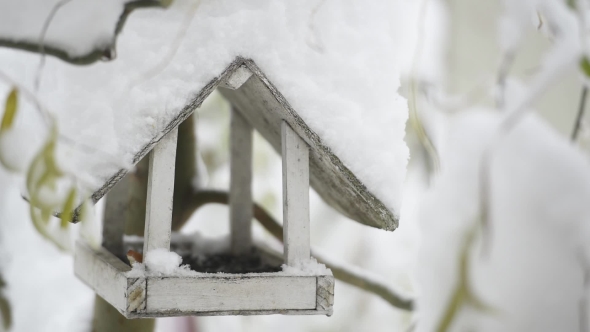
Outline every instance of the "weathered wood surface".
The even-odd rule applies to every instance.
[[[204,277],[188,278],[148,278],[148,285],[149,290],[146,310],[150,312],[169,311],[179,310],[187,312],[230,311],[287,310],[306,309],[311,310],[316,308],[316,277],[281,276],[250,274],[252,275],[213,275]]]
[[[95,292],[121,312],[127,311],[127,277],[123,274],[132,269],[115,256],[103,248],[93,249],[83,242],[78,242],[76,246],[74,270],[77,277],[86,283]]]
[[[132,162],[134,165],[144,158],[162,138],[181,123],[188,118],[217,87],[221,82],[234,72],[237,68],[243,64],[243,59],[239,58],[233,62],[217,77],[213,79],[200,91],[196,93],[195,98],[184,107],[180,111],[165,127],[162,131],[143,146],[135,155]],[[98,189],[91,195],[92,201],[96,203],[117,183],[127,174],[128,170],[126,169],[121,169],[114,174]]]
[[[126,206],[128,193],[128,189],[124,182],[121,182],[110,191],[105,206],[104,218],[102,232],[102,247],[109,251],[118,257],[121,258],[125,257],[123,242],[123,238],[126,224],[120,220],[125,220],[124,215],[125,211],[128,207]]]
[[[229,196],[230,218],[230,229],[231,249],[234,254],[248,253],[252,245],[252,221],[253,217],[252,200],[252,155],[253,129],[247,121],[236,108],[232,108],[231,112],[230,129],[230,187]]]
[[[154,148],[151,152],[149,158],[149,165],[147,199],[144,244],[144,254],[149,255],[149,250],[160,249],[170,250],[171,226],[174,186],[175,164],[177,137],[177,128],[173,128]]]
[[[390,230],[394,230],[398,225],[398,221],[394,214],[378,199],[359,180],[342,162],[321,139],[303,120],[290,105],[284,97],[252,60],[244,60],[244,64],[255,74],[249,79],[237,90],[221,89],[219,90],[233,105],[237,106],[247,119],[274,148],[277,152],[281,152],[281,139],[280,130],[282,121],[286,121],[290,126],[310,147],[310,184],[326,202],[339,211],[350,218],[369,226]]]
[[[317,310],[327,312],[328,317],[333,313],[334,295],[334,291],[335,281],[333,276],[321,276],[317,278],[317,289],[316,306]]]
[[[306,262],[310,259],[310,224],[309,201],[309,147],[291,128],[284,120],[281,125],[282,147],[282,169],[283,191],[283,232],[285,259],[287,265],[294,266],[298,264]]]
[[[253,75],[247,78],[237,89],[223,88],[219,90],[228,100],[240,110],[249,123],[267,139],[277,152],[281,151],[280,127],[283,120],[310,146],[310,184],[326,202],[350,218],[370,226],[390,230],[397,228],[398,221],[394,214],[378,199],[370,191],[342,162],[321,139],[303,120],[290,105],[285,98],[257,66],[254,61],[238,57],[219,75],[196,94],[195,98],[181,110],[160,133],[138,151],[132,163],[136,163],[144,157],[161,138],[187,118],[222,81],[227,86],[226,80],[240,67],[245,66]],[[128,170],[122,169],[107,180],[104,185],[93,193],[92,199],[95,203],[103,196],[126,174]]]
[[[220,87],[235,90],[241,87],[253,74],[245,65],[241,65],[230,75],[224,80],[220,82]]]

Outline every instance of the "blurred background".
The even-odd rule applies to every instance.
[[[410,94],[410,81],[418,82],[418,98],[425,110],[436,100],[438,86],[445,85],[451,94],[462,95],[478,94],[478,83],[495,77],[496,69],[503,60],[501,51],[496,42],[496,24],[501,12],[501,1],[473,0],[394,0],[402,13],[395,14],[398,47],[396,57],[401,75],[402,86],[399,92],[406,97]],[[6,285],[4,291],[12,312],[12,331],[89,331],[93,315],[94,293],[73,275],[73,254],[62,252],[38,234],[30,221],[29,206],[21,197],[23,180],[0,168],[0,270]],[[311,245],[341,260],[377,275],[393,288],[405,294],[413,295],[419,292],[413,277],[420,240],[419,226],[416,221],[420,197],[428,182],[424,153],[412,128],[408,125],[406,138],[411,154],[406,180],[399,228],[392,233],[363,226],[343,216],[325,204],[311,188]],[[375,295],[336,281],[334,316],[279,316],[187,317],[156,319],[157,332],[258,331],[405,331],[411,327],[414,318],[410,312],[397,309]],[[192,117],[198,150],[196,159],[199,187],[226,190],[229,186],[229,105],[218,92],[213,92]],[[281,192],[281,159],[257,132],[254,139],[254,200],[280,221],[282,215]],[[548,92],[538,104],[541,114],[559,131],[565,134],[572,128],[581,85],[573,71],[563,83]],[[182,229],[183,233],[200,232],[208,236],[222,237],[229,232],[228,209],[222,205],[207,205],[196,212]],[[513,72],[525,81],[550,43],[541,36],[532,36],[513,63]],[[19,66],[15,58],[33,56],[20,51],[1,48],[0,65]],[[95,233],[99,233],[105,204],[101,201],[95,207]],[[277,241],[254,221],[254,237],[272,242]],[[488,103],[493,104],[493,96],[486,95]],[[558,108],[563,112],[549,111]]]

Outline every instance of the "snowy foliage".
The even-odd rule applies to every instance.
[[[557,133],[536,115],[532,115],[534,103],[553,85],[559,84],[562,74],[571,68],[578,68],[581,77],[590,73],[585,67],[587,42],[585,18],[589,11],[585,0],[570,2],[550,0],[507,1],[503,2],[505,11],[498,23],[498,43],[506,61],[511,61],[526,41],[526,36],[540,28],[552,41],[550,48],[544,53],[540,65],[530,79],[522,81],[509,77],[502,87],[492,86],[488,90],[502,95],[494,110],[478,106],[461,109],[461,114],[449,116],[436,142],[442,170],[434,178],[432,187],[422,202],[421,225],[423,240],[417,264],[417,277],[420,288],[417,331],[577,331],[588,324],[587,291],[584,278],[589,266],[590,209],[587,203],[590,198],[590,164],[586,156],[565,137]]]
[[[45,47],[56,49],[72,58],[83,57],[95,51],[104,51],[114,47],[116,27],[124,10],[125,3],[131,0],[107,0],[103,1],[85,0],[48,0],[44,1],[32,0],[21,0],[17,1],[0,1],[0,43],[22,43],[30,45],[33,49],[42,42]],[[47,26],[46,33],[42,31]],[[51,24],[47,25],[50,20]]]
[[[489,229],[478,233],[476,242],[469,250],[470,270],[468,274],[471,291],[489,308],[481,310],[469,302],[459,311],[451,330],[504,331],[575,331],[578,325],[578,304],[583,295],[583,271],[590,261],[587,261],[590,212],[590,163],[583,154],[536,116],[528,115],[502,142],[496,151],[490,168],[491,188]],[[448,127],[442,170],[423,202],[421,224],[423,239],[417,275],[422,290],[418,309],[420,320],[419,331],[432,331],[438,326],[453,293],[458,285],[459,257],[469,231],[478,225],[480,214],[479,168],[485,148],[491,144],[502,118],[500,114],[489,111],[477,111],[473,113],[455,116]]]

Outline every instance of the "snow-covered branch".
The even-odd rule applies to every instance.
[[[122,30],[128,16],[134,9],[148,7],[156,7],[166,5],[162,0],[112,0],[104,1],[82,0],[73,0],[65,2],[58,0],[44,1],[30,0],[4,1],[0,3],[0,46],[51,55],[73,64],[83,65],[88,64],[101,60],[108,60],[116,57],[116,37]]]

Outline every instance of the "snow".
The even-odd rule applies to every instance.
[[[7,285],[5,289],[13,314],[13,325],[10,331],[37,331],[41,332],[62,331],[84,331],[90,329],[93,309],[94,292],[74,276],[73,256],[58,249],[51,243],[47,241],[34,229],[29,217],[29,206],[20,196],[18,184],[4,170],[0,169],[0,228],[0,271]]]
[[[144,257],[144,263],[134,263],[131,270],[126,273],[127,277],[135,278],[149,276],[186,276],[197,275],[198,272],[190,270],[189,265],[181,265],[182,261],[182,257],[175,252],[160,248],[149,251]]]
[[[9,299],[13,308],[19,312],[13,331],[86,331],[92,319],[94,293],[74,276],[72,257],[58,252],[34,231],[28,218],[28,205],[20,198],[17,181],[5,181],[6,174],[0,181],[0,267],[10,289]],[[353,223],[325,204],[314,191],[310,191],[311,240],[315,247],[320,247],[350,263],[381,275],[388,284],[397,286],[406,293],[412,293],[410,273],[417,246],[415,239],[418,235],[414,220],[416,195],[411,192],[404,198],[403,217],[397,232],[387,232]],[[281,315],[257,316],[190,317],[200,331],[274,331],[279,330],[291,332],[314,330],[379,330],[390,327],[402,330],[408,326],[410,313],[394,309],[380,298],[343,283],[337,281],[334,316],[287,316]],[[229,121],[229,109],[217,94],[205,104],[211,108],[201,111],[197,130],[199,146],[205,155],[210,179],[209,184],[215,188],[226,188],[229,183],[226,143],[222,126]],[[274,216],[281,216],[281,160],[267,142],[255,134],[254,147],[255,159],[253,197]],[[189,235],[197,230],[207,237],[222,238],[229,230],[227,206],[212,204],[199,209],[182,231]],[[157,319],[157,332],[182,331],[185,318]],[[258,237],[267,241],[274,240],[255,222],[252,229]],[[101,220],[100,206],[96,206],[97,220]],[[26,243],[26,250],[22,249],[21,243]]]
[[[145,264],[148,270],[149,271],[158,274],[169,275],[175,272],[179,267],[182,262],[182,258],[177,254],[168,250],[164,249],[156,249],[147,252],[145,259]]]
[[[332,275],[332,271],[323,264],[317,262],[315,258],[311,257],[310,260],[299,262],[292,266],[284,264],[282,266],[282,272],[288,275],[306,275],[310,276],[325,275]]]
[[[96,50],[109,49],[115,38],[114,34],[116,25],[124,9],[124,4],[130,0],[105,0],[101,1],[89,0],[21,0],[17,1],[0,1],[0,39],[15,42],[23,42],[31,44],[39,44],[44,25],[54,8],[59,7],[55,13],[44,38],[45,45],[62,50],[71,57],[78,57],[86,55]]]
[[[39,98],[56,116],[61,134],[77,140],[77,146],[61,143],[59,152],[61,164],[67,170],[80,176],[88,192],[92,192],[120,167],[128,166],[138,149],[160,132],[165,124],[208,82],[217,75],[238,55],[252,58],[284,95],[307,123],[376,196],[399,217],[401,192],[409,152],[403,140],[407,113],[406,100],[397,94],[401,58],[397,45],[406,38],[403,28],[403,2],[373,2],[342,5],[338,2],[325,2],[311,15],[318,2],[309,0],[296,2],[263,0],[251,2],[223,0],[219,1],[202,1],[195,13],[185,37],[169,63],[152,70],[172,50],[170,40],[178,34],[182,20],[191,13],[192,2],[176,1],[168,10],[144,9],[131,14],[118,41],[118,60],[107,63],[99,63],[84,67],[74,67],[48,57],[40,85]],[[2,49],[0,56],[4,71],[26,86],[32,86],[39,56]],[[20,114],[28,124],[38,115],[28,105]],[[310,34],[316,34],[314,40],[322,45],[321,49],[309,45]],[[37,127],[38,136],[44,131],[42,127]]]
[[[578,329],[578,305],[583,293],[582,264],[588,264],[588,222],[590,215],[590,164],[583,154],[536,116],[528,114],[498,145],[491,160],[490,173],[489,230],[486,238],[490,241],[486,253],[482,252],[481,233],[470,251],[470,285],[477,297],[491,308],[480,312],[472,306],[466,305],[460,311],[450,330],[507,331],[570,331]],[[458,257],[467,232],[479,218],[479,166],[483,152],[494,140],[503,115],[482,110],[468,112],[451,118],[441,150],[442,170],[421,205],[420,225],[423,233],[422,245],[417,263],[417,276],[420,287],[418,331],[432,331],[438,325],[458,280]],[[585,262],[579,259],[585,255]]]
[[[169,10],[141,10],[131,14],[118,44],[118,58],[112,62],[73,68],[49,56],[42,76],[39,99],[56,115],[61,134],[79,142],[77,147],[61,144],[61,162],[81,175],[91,188],[121,166],[128,166],[133,146],[146,137],[145,131],[162,123],[157,113],[143,115],[140,110],[149,110],[154,99],[154,109],[166,110],[179,104],[201,87],[210,68],[214,76],[220,68],[211,69],[208,64],[230,60],[234,55],[207,55],[207,49],[222,53],[225,41],[239,49],[248,47],[248,40],[254,43],[252,50],[268,46],[268,50],[253,55],[255,61],[292,104],[296,102],[309,110],[293,105],[301,114],[319,110],[319,114],[342,115],[340,121],[352,135],[370,129],[371,120],[378,125],[368,137],[344,137],[354,150],[366,142],[393,142],[403,135],[403,127],[396,121],[404,116],[405,102],[396,95],[398,65],[407,71],[412,59],[417,2],[404,0],[358,3],[354,9],[338,9],[339,1],[302,1],[297,4],[277,1],[219,2],[208,0],[198,10],[189,34],[200,29],[194,40],[185,38],[171,64],[161,73],[129,94],[126,87],[163,58],[190,4],[177,0]],[[19,197],[18,183],[0,179],[0,212],[1,268],[10,289],[9,299],[16,313],[14,331],[86,331],[92,318],[93,292],[73,275],[72,258],[54,249],[34,231],[28,219],[28,205]],[[412,192],[404,197],[400,227],[392,234],[353,223],[326,205],[315,192],[310,191],[312,243],[355,265],[375,272],[407,293],[414,290],[409,270],[413,265],[419,235],[414,222],[416,195]],[[406,329],[411,313],[393,309],[382,299],[338,281],[334,315],[330,318],[322,316],[255,316],[199,317],[194,320],[199,331],[250,331],[365,330]],[[227,188],[229,181],[227,159],[227,107],[217,94],[208,110],[200,108],[198,136],[209,176],[207,183],[215,188]],[[255,173],[253,189],[254,198],[275,216],[281,216],[281,161],[268,144],[255,133]],[[16,120],[15,141],[20,145],[9,144],[15,155],[27,160],[25,153],[33,154],[46,134],[43,123],[28,100],[23,100],[23,106]],[[38,55],[0,48],[0,69],[31,89],[39,59]],[[210,205],[199,210],[182,231],[199,230],[216,236],[228,233],[228,209],[221,205]],[[350,156],[339,155],[347,165],[367,166],[364,177],[382,180],[385,196],[396,196],[387,187],[397,169],[378,166],[381,157],[370,155],[370,164],[351,151]],[[321,4],[312,25],[320,38],[310,37],[315,45],[322,42],[323,52],[313,56],[300,37],[310,31],[300,19],[309,20],[310,8]],[[383,156],[387,165],[396,165],[398,148],[393,143]],[[266,33],[286,34],[287,26],[294,32],[285,40],[263,40]],[[338,71],[338,78],[350,80],[325,84],[331,71]],[[128,124],[132,132],[117,127],[127,115],[134,121]],[[169,318],[157,322],[159,332],[176,330],[160,323],[177,319]],[[267,240],[271,237],[255,223],[254,232]],[[120,146],[117,134],[137,141]],[[357,110],[355,121],[346,121],[350,108]],[[282,52],[278,44],[290,41],[292,48]],[[0,99],[8,94],[8,86],[0,85]],[[425,59],[430,75],[436,61]],[[131,98],[128,102],[119,104],[118,94]],[[369,148],[382,153],[386,148],[377,144]],[[375,71],[374,76],[363,77],[363,70]],[[248,33],[248,18],[257,29]],[[423,59],[437,53],[430,50],[423,52]],[[374,138],[380,130],[386,137],[380,140]],[[432,30],[442,31],[439,25],[433,23]],[[313,70],[304,68],[306,63],[317,68]],[[379,68],[378,63],[387,63],[386,68]],[[241,15],[244,21],[231,21]],[[328,108],[337,100],[343,103]],[[322,93],[331,94],[324,101]]]

